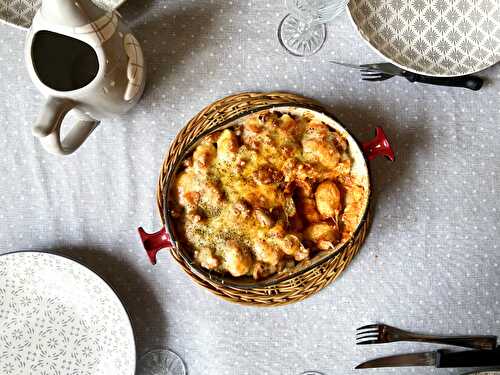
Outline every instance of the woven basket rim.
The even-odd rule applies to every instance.
[[[188,276],[199,285],[221,298],[227,301],[243,305],[262,306],[272,306],[283,305],[299,301],[317,292],[328,285],[340,275],[357,253],[363,242],[369,229],[371,221],[371,175],[368,167],[368,176],[370,180],[369,203],[361,221],[355,232],[342,251],[337,251],[310,269],[277,284],[263,287],[255,287],[248,289],[214,282],[214,280],[194,273],[188,263],[181,256],[176,246],[171,250],[171,254]],[[200,133],[199,128],[207,130],[213,126],[212,120],[217,124],[219,117],[229,116],[231,122],[238,118],[242,117],[241,114],[230,116],[233,111],[237,111],[242,107],[253,105],[255,101],[261,103],[258,108],[247,112],[252,113],[272,107],[289,106],[302,107],[322,113],[330,117],[344,128],[346,127],[333,115],[322,107],[315,101],[290,93],[281,92],[263,93],[247,92],[222,98],[207,106],[189,121],[186,126],[181,129],[170,145],[161,168],[157,186],[157,202],[161,220],[164,225],[164,193],[163,189],[166,176],[172,168],[172,159],[179,158],[180,153],[178,148],[186,146],[184,138],[193,137]],[[359,141],[353,136],[359,146]]]
[[[168,212],[168,207],[167,202],[173,179],[178,168],[184,159],[192,150],[200,140],[212,133],[223,129],[232,126],[232,123],[247,116],[273,108],[288,107],[296,107],[318,112],[323,114],[338,123],[354,140],[361,150],[361,144],[344,126],[339,120],[325,110],[319,110],[314,106],[310,106],[303,104],[297,104],[283,103],[253,108],[226,119],[215,126],[208,128],[189,141],[181,151],[179,156],[169,169],[162,189],[163,208],[160,212],[162,222],[170,236],[172,242],[179,254],[191,271],[200,277],[208,279],[213,282],[218,284],[222,287],[232,287],[244,289],[251,289],[269,287],[279,283],[287,281],[310,271],[316,267],[342,254],[351,244],[353,240],[361,229],[369,208],[367,205],[358,223],[349,240],[345,241],[342,246],[316,261],[311,260],[311,264],[299,270],[284,274],[280,277],[274,280],[261,280],[254,283],[244,284],[234,281],[229,277],[205,270],[193,263],[185,253],[179,247],[179,242],[175,239],[172,220]],[[367,201],[370,201],[372,193],[371,188],[371,177],[369,169],[367,167],[368,191]]]

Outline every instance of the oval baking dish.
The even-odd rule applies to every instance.
[[[192,272],[202,278],[211,280],[220,284],[245,289],[260,288],[275,285],[309,271],[341,253],[357,234],[367,214],[371,194],[370,177],[367,162],[377,156],[384,156],[394,161],[394,154],[382,129],[377,127],[375,137],[371,140],[361,144],[331,115],[308,106],[273,105],[267,108],[260,107],[255,110],[249,110],[223,122],[200,133],[184,146],[172,167],[168,171],[163,188],[163,210],[162,214],[165,225],[160,231],[150,234],[139,228],[141,239],[152,264],[156,264],[156,255],[160,249],[176,249]],[[344,137],[348,143],[350,155],[353,162],[351,172],[360,181],[366,192],[359,217],[359,221],[350,238],[339,243],[332,249],[319,252],[306,262],[302,262],[291,271],[284,273],[277,273],[263,279],[257,280],[247,276],[237,277],[205,269],[195,262],[190,251],[184,249],[181,243],[176,240],[173,216],[168,204],[171,188],[182,162],[206,136],[241,123],[247,118],[262,112],[277,111],[295,116],[312,116],[317,120],[329,126]]]

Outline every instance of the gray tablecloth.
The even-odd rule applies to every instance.
[[[438,333],[500,334],[500,199],[499,129],[500,121],[500,65],[479,74],[488,82],[480,92],[412,84],[400,78],[378,83],[361,82],[356,72],[327,64],[329,58],[354,63],[380,61],[376,54],[362,42],[345,13],[328,27],[328,41],[318,54],[310,58],[294,58],[283,51],[277,40],[277,25],[285,13],[281,3],[269,0],[153,1],[130,0],[121,11],[132,24],[147,57],[149,80],[143,101],[127,116],[106,120],[75,155],[60,158],[45,153],[30,132],[43,98],[29,81],[23,60],[24,32],[4,25],[0,26],[0,151],[0,252],[19,250],[48,250],[77,257],[104,276],[119,292],[132,316],[139,355],[151,348],[167,346],[183,356],[191,374],[298,374],[309,369],[331,374],[353,374],[356,363],[380,355],[435,348],[428,345],[395,344],[375,347],[355,347],[355,327],[379,321],[414,330]],[[135,231],[140,224],[150,231],[161,227],[155,204],[155,185],[164,154],[177,131],[204,106],[227,94],[246,91],[286,90],[321,100],[361,140],[372,136],[374,126],[383,126],[395,147],[397,162],[392,164],[382,159],[371,162],[376,210],[373,227],[360,253],[338,281],[304,302],[273,309],[246,308],[224,302],[195,285],[165,252],[159,254],[159,265],[150,266]],[[462,373],[456,370],[413,369],[378,370],[377,374],[402,373]]]

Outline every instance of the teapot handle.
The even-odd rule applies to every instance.
[[[67,155],[72,153],[79,148],[100,122],[87,115],[77,111],[79,119],[62,141],[61,138],[61,126],[64,118],[68,112],[74,108],[78,103],[68,99],[49,97],[44,105],[35,125],[32,130],[34,136],[38,137],[42,145],[48,152],[58,155]]]

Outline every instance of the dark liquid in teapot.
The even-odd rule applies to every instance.
[[[96,77],[99,66],[97,55],[92,47],[82,41],[60,34],[48,31],[39,31],[34,37],[32,47],[32,58],[35,70],[40,80],[47,86],[55,90],[62,91],[70,91],[82,88],[89,84]]]

